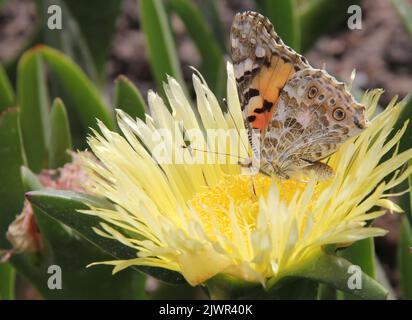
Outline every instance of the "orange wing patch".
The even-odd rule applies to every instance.
[[[271,56],[270,65],[263,65],[252,81],[250,87],[246,93],[246,101],[248,101],[246,105],[247,119],[251,124],[253,129],[259,129],[264,132],[271,119],[276,107],[280,92],[283,88],[293,72],[293,64],[286,62],[278,56]]]

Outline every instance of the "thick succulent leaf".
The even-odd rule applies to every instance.
[[[402,110],[396,124],[395,132],[403,127],[405,121],[409,121],[412,117],[412,93],[409,93],[402,101]],[[399,149],[400,152],[404,151],[408,149],[412,146],[412,126],[410,123],[407,127],[405,132],[400,142]],[[408,200],[409,202],[409,197]]]
[[[0,112],[4,110],[9,107],[13,107],[15,103],[15,98],[13,89],[6,73],[2,65],[0,63]]]
[[[13,267],[8,263],[0,263],[0,300],[13,300],[15,296],[15,271]]]
[[[327,285],[322,283],[323,284],[319,284],[317,299],[320,300],[336,300],[337,298],[337,290]]]
[[[0,205],[0,249],[9,249],[10,245],[5,236],[9,225],[21,210],[23,202],[23,187],[20,176],[20,167],[24,161],[24,155],[22,149],[18,121],[19,123],[19,110],[16,108],[9,108],[0,112]],[[15,273],[13,268],[8,264],[0,264],[0,299],[14,299],[14,289]]]
[[[145,279],[142,275],[128,270],[123,274],[112,276],[110,268],[106,267],[99,267],[94,269],[87,269],[86,266],[97,259],[107,259],[108,255],[75,234],[61,223],[45,214],[42,210],[34,207],[34,214],[44,242],[44,249],[36,255],[17,254],[12,257],[12,262],[23,276],[29,279],[43,297],[49,299],[125,299],[144,298]],[[62,277],[62,290],[51,290],[48,286],[48,269],[52,264],[61,267]],[[23,183],[26,190],[36,190],[42,188],[36,176],[27,168],[23,167],[22,172]]]
[[[149,59],[153,74],[159,91],[163,93],[163,82],[167,82],[167,75],[174,77],[179,83],[183,85],[183,78],[174,41],[168,21],[164,6],[163,1],[159,0],[140,0],[139,5],[140,19],[143,31],[145,36]]]
[[[147,110],[146,104],[139,90],[126,76],[120,75],[115,82],[114,107],[121,109],[133,117],[137,117],[144,120],[146,110]]]
[[[172,10],[176,12],[183,22],[189,35],[200,53],[202,61],[201,71],[213,92],[218,96],[223,96],[225,85],[225,65],[222,52],[219,47],[218,43],[213,36],[208,27],[199,9],[189,0],[171,0],[170,3]]]
[[[101,0],[90,0],[86,1],[80,0],[64,0],[65,4],[69,8],[74,19],[77,23],[83,35],[89,49],[98,73],[101,77],[104,75],[107,58],[115,29],[116,20],[119,14],[122,1],[120,0],[105,0],[103,6]]]
[[[21,211],[23,202],[23,187],[20,176],[20,167],[24,162],[24,156],[21,144],[21,138],[18,125],[19,111],[17,108],[10,108],[0,112],[0,201],[0,248],[5,249],[11,247],[5,236],[8,226],[14,219],[17,214]]]
[[[290,277],[295,278],[301,278],[326,284],[334,288],[354,295],[364,299],[386,299],[388,294],[387,290],[375,280],[362,271],[361,277],[361,289],[350,289],[348,285],[348,280],[352,275],[349,271],[352,263],[343,258],[324,253],[310,263],[284,275],[283,280],[273,279],[269,280],[268,287],[270,291],[277,290],[282,286],[282,282],[286,280]]]
[[[97,89],[78,66],[70,59],[58,51],[46,46],[38,46],[35,50],[41,54],[56,76],[63,88],[67,93],[72,103],[85,131],[87,131],[90,127],[97,128],[96,118],[99,119],[110,129],[114,129],[114,122],[108,108],[105,104],[101,97],[101,95]]]
[[[46,79],[43,67],[43,57],[34,49],[28,51],[21,57],[18,67],[17,92],[18,104],[21,110],[20,120],[22,133],[23,143],[26,153],[29,167],[36,172],[40,171],[44,166],[46,161],[47,139],[49,132],[49,105]]]
[[[102,237],[97,234],[91,229],[103,221],[97,217],[79,213],[78,210],[87,209],[89,205],[105,208],[113,206],[108,201],[88,195],[66,191],[45,190],[27,193],[27,197],[32,204],[50,216],[74,230],[80,235],[102,250],[106,252],[116,259],[127,259],[136,258],[136,250],[128,247],[115,240]],[[170,271],[158,268],[146,267],[135,267],[134,268],[148,274],[170,283],[183,283],[185,282],[180,274]],[[102,261],[109,260],[107,258],[93,261]]]
[[[214,300],[251,300],[288,300],[292,299],[303,300],[316,300],[318,293],[318,283],[314,281],[306,279],[292,278],[283,279],[280,284],[278,284],[274,290],[267,290],[259,283],[246,282],[232,276],[220,274],[206,281],[206,285],[210,298]]]
[[[395,126],[394,131],[395,132],[402,128],[405,122],[405,121],[409,121],[412,117],[412,93],[409,93],[402,101],[402,110],[400,115]],[[398,197],[398,201],[399,205],[404,211],[404,213],[408,218],[412,226],[412,192],[408,192],[403,194]],[[399,153],[408,149],[412,146],[412,126],[410,121],[399,144]],[[409,181],[405,181],[395,188],[395,192],[402,192],[406,190],[412,186],[412,176],[410,176],[408,180]],[[408,166],[412,166],[412,161],[410,161]]]
[[[265,16],[267,16],[274,26],[276,31],[285,43],[289,46],[293,48],[298,51],[300,50],[301,36],[301,32],[300,28],[299,17],[295,0],[257,0],[258,4],[262,11]]]
[[[100,78],[97,74],[96,66],[94,62],[89,48],[77,21],[73,16],[70,9],[66,4],[64,0],[36,0],[38,19],[41,27],[40,31],[41,41],[37,41],[59,50],[74,60],[90,78],[96,81]],[[61,8],[62,18],[62,30],[50,30],[48,26],[48,21],[51,17],[48,10],[51,5],[57,5]]]
[[[228,45],[227,41],[225,28],[221,20],[219,9],[219,0],[210,0],[206,1],[202,0],[196,0],[195,2],[198,6],[209,27],[212,32],[213,36],[218,43],[222,51],[222,52],[228,53]]]
[[[65,107],[61,99],[56,98],[53,103],[50,117],[51,121],[50,128],[51,126],[49,141],[50,141],[49,152],[49,168],[56,169],[54,168],[62,167],[66,163],[71,161],[71,156],[67,153],[72,147],[72,143],[71,138],[69,124]]]
[[[402,298],[406,300],[412,300],[412,248],[412,224],[408,220],[406,216],[402,217],[400,236],[400,240],[398,248],[398,262],[400,274],[401,294]]]
[[[340,256],[351,262],[351,263],[360,267],[362,271],[374,279],[376,279],[375,257],[375,253],[374,240],[371,238],[367,238],[356,242],[349,247],[341,251],[340,252]],[[339,297],[347,300],[360,299],[352,294],[345,293],[339,293]]]

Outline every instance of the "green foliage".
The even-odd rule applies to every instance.
[[[185,24],[187,32],[198,49],[202,59],[201,71],[213,92],[219,96],[223,97],[225,85],[225,66],[222,53],[217,42],[214,38],[200,12],[199,8],[194,5],[190,0],[171,0],[170,3],[172,10],[175,11]]]
[[[37,8],[37,12],[40,17],[40,37],[43,43],[60,50],[70,57],[76,60],[93,80],[99,80],[99,84],[105,79],[106,62],[115,28],[115,22],[120,12],[121,0],[106,0],[103,6],[99,0],[84,1],[78,0],[36,0]],[[48,20],[51,16],[47,9],[52,5],[58,5],[62,10],[62,29],[49,30],[47,24]]]
[[[16,108],[10,108],[0,113],[0,181],[3,183],[0,183],[0,248],[5,249],[11,247],[5,236],[9,224],[13,221],[16,215],[21,211],[23,204],[23,186],[20,177],[20,166],[24,164],[24,155],[21,143],[21,139],[19,127],[19,110]]]
[[[412,275],[411,271],[412,269],[412,253],[411,249],[412,247],[412,223],[411,225],[406,217],[402,218],[400,233],[400,240],[398,248],[398,261],[400,274],[401,294],[402,299],[412,300]]]
[[[35,174],[43,169],[60,167],[72,159],[66,150],[82,146],[90,127],[96,128],[96,119],[100,119],[109,129],[116,130],[111,108],[107,105],[101,89],[105,88],[106,62],[122,0],[107,0],[102,7],[101,1],[59,0],[36,0],[40,19],[23,48],[37,40],[50,46],[39,45],[12,60],[18,62],[17,74],[13,73],[13,63],[8,66],[7,71],[13,81],[9,81],[5,70],[0,65],[0,181],[8,183],[0,183],[0,248],[8,249],[10,245],[5,236],[8,226],[22,210],[25,191],[31,191],[28,195],[45,244],[44,250],[36,254],[15,254],[9,264],[0,264],[0,299],[14,299],[15,272],[23,276],[47,299],[119,299],[148,298],[144,291],[146,277],[142,272],[178,286],[163,285],[163,289],[154,294],[152,298],[191,297],[193,291],[178,273],[157,268],[135,266],[112,277],[111,267],[99,266],[87,269],[86,264],[99,261],[136,258],[136,251],[117,242],[97,235],[93,230],[101,221],[97,217],[81,214],[76,210],[88,208],[84,203],[110,207],[110,203],[102,199],[68,191],[44,191]],[[219,2],[215,0],[204,1],[182,0],[139,0],[140,24],[145,37],[151,69],[159,91],[163,92],[163,83],[168,75],[173,76],[184,86],[182,72],[170,24],[171,13],[177,13],[201,57],[201,71],[214,93],[223,98],[225,82],[225,67],[224,56],[227,52],[228,34],[219,17]],[[367,239],[356,243],[342,252],[340,257],[325,254],[299,272],[293,272],[277,283],[275,278],[264,292],[260,284],[244,284],[228,277],[219,276],[206,283],[212,298],[263,298],[269,294],[272,299],[299,298],[303,299],[336,298],[337,289],[341,298],[384,299],[388,292],[375,281],[375,262],[373,240]],[[340,1],[318,0],[305,1],[289,0],[256,0],[261,12],[269,17],[284,42],[298,51],[307,51],[320,36],[336,27],[348,17],[347,7],[360,1]],[[403,299],[412,299],[412,280],[410,274],[412,260],[409,248],[412,244],[410,199],[408,194],[400,200],[407,201],[406,214],[402,221],[399,249],[399,265]],[[147,106],[139,90],[123,75],[116,79],[112,107],[120,108],[134,117],[144,119]],[[347,290],[347,268],[351,263],[361,266],[364,289],[356,291]],[[48,30],[47,25],[47,7],[52,4],[59,4],[63,10],[63,30]],[[404,0],[392,0],[408,33],[412,37],[412,7]],[[51,290],[47,287],[48,267],[52,264],[60,265],[63,271],[63,290]],[[405,105],[399,123],[411,118],[412,99],[409,95],[405,100]],[[404,150],[412,145],[412,130],[409,126],[399,149]],[[49,99],[55,101],[49,109]],[[17,94],[12,88],[15,81]]]
[[[303,267],[284,275],[287,279],[288,277],[297,278],[301,278],[326,284],[334,288],[350,294],[352,294],[363,299],[386,299],[388,294],[387,290],[376,281],[362,270],[362,289],[350,289],[348,286],[348,270],[353,264],[344,258],[328,254],[325,253],[310,263]],[[282,284],[281,280],[279,284],[276,278],[269,281],[268,286],[269,290],[277,290]]]
[[[334,29],[348,17],[347,9],[350,5],[357,4],[361,1],[357,0],[342,0],[338,1],[322,0],[312,0],[307,2],[302,7],[300,11],[301,48],[302,52],[307,51],[320,36]]]
[[[349,261],[353,264],[359,266],[363,272],[364,272],[369,276],[374,279],[376,278],[374,240],[371,238],[367,238],[356,242],[349,247],[341,251],[341,256]],[[340,298],[342,298],[346,300],[359,299],[359,298],[350,293],[344,293],[340,292],[339,294]]]
[[[222,23],[219,10],[219,0],[210,0],[206,1],[202,0],[193,0],[199,8],[202,14],[212,33],[214,38],[218,43],[222,52],[227,52],[228,45],[227,41],[227,37],[225,35],[225,29]]]
[[[49,162],[49,168],[54,169],[61,167],[66,163],[71,161],[71,157],[68,153],[68,150],[72,149],[72,145],[70,132],[66,109],[61,99],[57,98],[53,102],[50,119],[51,119],[50,141]]]
[[[13,91],[12,86],[2,65],[0,65],[0,112],[4,110],[9,107],[13,106],[15,102],[14,92]]]
[[[13,267],[8,263],[0,263],[0,300],[13,300],[15,297],[15,271]]]
[[[131,299],[144,297],[144,288],[145,280],[142,276],[130,270],[112,277],[110,267],[99,267],[87,270],[86,266],[92,262],[105,260],[109,258],[105,253],[81,238],[74,232],[46,214],[41,209],[34,207],[34,212],[44,243],[44,249],[35,255],[16,255],[12,257],[11,261],[20,273],[29,279],[43,297],[49,299]],[[61,267],[63,281],[61,290],[50,290],[48,286],[48,269],[52,264]],[[22,178],[25,190],[36,190],[42,188],[35,175],[29,169],[22,167]]]
[[[68,191],[44,190],[45,191],[30,192],[27,196],[30,202],[49,216],[57,220],[76,231],[80,235],[108,254],[117,259],[131,259],[136,258],[136,251],[122,244],[118,241],[102,237],[96,234],[92,228],[97,226],[103,221],[99,218],[91,215],[80,214],[78,210],[88,209],[88,204],[100,208],[112,208],[112,205],[106,200],[83,194]],[[181,275],[175,272],[158,268],[146,267],[138,267],[134,266],[133,268],[141,271],[158,278],[166,282],[174,284],[185,283]],[[107,258],[93,261],[99,261],[110,260]]]
[[[108,128],[113,129],[114,127],[114,122],[112,117],[99,92],[90,80],[76,64],[70,59],[65,56],[60,52],[47,46],[38,46],[37,50],[48,64],[67,93],[70,92],[70,98],[76,108],[76,112],[78,115],[83,126],[86,131],[91,127],[96,129],[96,118],[101,120]]]
[[[49,134],[49,108],[48,93],[43,63],[43,58],[35,48],[26,52],[19,61],[18,69],[17,94],[18,104],[21,110],[21,114],[20,118],[23,142],[27,157],[29,167],[34,171],[37,172],[45,165],[47,145],[47,138]]]
[[[159,91],[163,92],[163,84],[167,79],[167,75],[174,77],[179,83],[183,84],[183,78],[173,38],[164,6],[162,0],[140,0],[139,3],[140,18],[142,29],[144,33],[150,62],[153,74]]]
[[[69,8],[74,19],[76,20],[89,48],[90,52],[99,75],[102,76],[106,70],[105,67],[108,55],[112,42],[112,38],[115,28],[115,22],[120,12],[121,0],[105,0],[103,5],[101,0],[90,0],[86,1],[82,0],[64,0],[65,4]]]
[[[125,76],[122,75],[117,78],[115,82],[114,101],[114,107],[124,110],[128,114],[133,117],[137,117],[144,120],[144,116],[147,109],[146,104],[138,88]]]
[[[257,0],[257,2],[262,11],[263,14],[268,17],[273,24],[277,33],[283,40],[286,44],[298,51],[300,50],[301,42],[301,34],[298,10],[297,9],[297,5],[295,0]]]

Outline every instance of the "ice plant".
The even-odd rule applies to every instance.
[[[334,177],[321,183],[310,177],[306,181],[281,180],[258,174],[253,179],[241,173],[241,166],[236,163],[217,164],[159,163],[153,155],[158,142],[152,140],[159,129],[169,129],[173,134],[171,141],[164,140],[168,154],[193,156],[195,150],[181,147],[186,143],[184,133],[194,129],[235,129],[240,133],[243,126],[232,68],[228,65],[227,101],[229,112],[222,112],[214,95],[198,75],[192,76],[197,98],[197,117],[179,84],[171,77],[165,87],[171,112],[159,96],[150,91],[148,98],[151,114],[146,116],[146,121],[132,119],[122,112],[118,111],[118,123],[123,135],[110,131],[100,122],[101,134],[96,132],[87,141],[100,162],[85,158],[83,163],[90,173],[92,193],[107,198],[116,205],[113,209],[94,207],[81,212],[100,217],[105,221],[94,229],[101,236],[114,239],[136,250],[136,259],[107,261],[102,263],[113,265],[116,272],[133,265],[158,267],[179,272],[193,286],[208,282],[217,275],[224,275],[250,283],[261,284],[267,289],[274,287],[284,277],[313,272],[310,265],[324,255],[325,245],[346,245],[365,238],[385,235],[386,230],[368,226],[368,221],[383,215],[387,209],[398,212],[402,209],[389,199],[391,189],[406,179],[411,172],[411,167],[402,172],[401,168],[412,156],[412,149],[398,154],[397,145],[407,125],[394,134],[393,128],[403,106],[394,101],[382,112],[374,116],[381,91],[376,90],[366,93],[363,99],[371,124],[361,135],[348,141],[326,161],[335,171]],[[182,121],[179,130],[175,131],[175,120]]]

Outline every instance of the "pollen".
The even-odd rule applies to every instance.
[[[205,190],[196,194],[189,202],[189,206],[191,206],[198,215],[208,236],[213,240],[217,233],[223,235],[230,240],[233,240],[233,218],[240,227],[243,233],[255,229],[258,212],[259,212],[260,198],[267,198],[273,179],[265,175],[259,174],[255,176],[239,175],[228,175],[223,177],[218,184],[210,187],[205,187]],[[281,197],[287,205],[292,199],[296,192],[304,190],[306,183],[292,180],[276,180]]]

